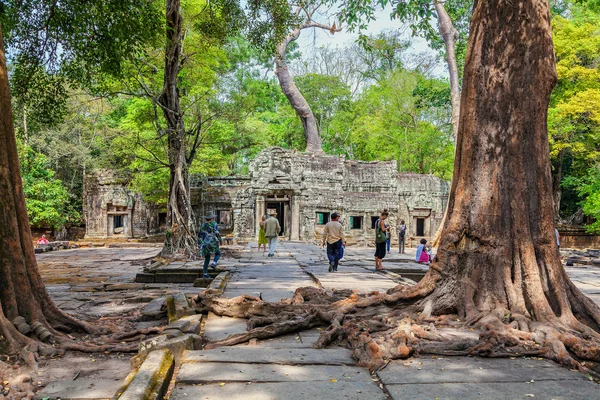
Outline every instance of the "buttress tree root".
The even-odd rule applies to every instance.
[[[444,314],[438,314],[436,308],[431,308],[431,300],[449,283],[444,283],[443,274],[433,270],[415,287],[399,286],[386,292],[352,293],[311,288],[299,288],[292,299],[284,299],[279,303],[265,302],[255,297],[245,295],[229,299],[210,293],[198,295],[194,300],[197,312],[212,312],[221,316],[247,318],[248,332],[205,344],[205,349],[242,344],[254,339],[262,340],[319,327],[321,334],[313,347],[324,348],[332,343],[350,348],[358,365],[377,371],[393,359],[402,359],[421,354],[450,355],[475,355],[487,357],[510,357],[531,356],[548,358],[568,367],[590,372],[600,375],[600,334],[593,329],[557,324],[555,320],[543,323],[503,308],[471,314],[458,314],[458,308],[443,310]]]
[[[386,293],[352,294],[339,299],[340,294],[300,290],[286,303],[266,303],[247,297],[229,300],[201,296],[197,300],[198,310],[209,310],[217,314],[249,318],[249,332],[207,345],[211,347],[233,344],[320,325],[325,327],[316,345],[322,347],[336,341],[347,345],[360,365],[376,370],[391,359],[408,357],[413,354],[475,355],[494,357],[530,355],[549,358],[571,368],[600,372],[600,308],[580,292],[569,279],[562,265],[554,233],[554,215],[547,126],[548,104],[556,76],[548,0],[475,0],[464,74],[454,171],[446,216],[437,255],[424,279],[413,287],[398,287]]]

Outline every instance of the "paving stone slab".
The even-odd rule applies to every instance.
[[[284,349],[262,348],[254,346],[248,346],[244,347],[230,347],[199,351],[187,351],[182,354],[181,363],[222,362],[250,362],[258,364],[273,364],[271,363],[294,365],[308,364],[321,365],[355,365],[354,361],[351,357],[351,351],[345,348],[315,349]]]
[[[56,381],[49,384],[41,391],[36,394],[35,399],[38,400],[44,399],[53,400],[63,399],[61,400],[110,400],[115,396],[121,385],[121,380],[95,379],[79,379],[74,381],[72,380]]]
[[[468,369],[500,369],[523,368],[532,368],[537,369],[541,368],[560,369],[566,369],[555,363],[547,359],[529,358],[517,358],[513,359],[507,358],[458,357],[444,357],[438,356],[434,358],[430,357],[413,358],[406,360],[393,360],[385,369],[381,371],[380,375],[392,370],[396,374],[401,374],[408,370],[413,370],[419,368],[423,370],[430,369],[457,369],[461,370]]]
[[[192,384],[228,382],[247,382],[251,381],[258,382],[330,381],[332,379],[342,382],[371,381],[371,376],[366,369],[359,367],[346,366],[312,365],[308,366],[267,364],[220,363],[186,363],[180,368],[177,378],[178,383]]]
[[[570,400],[588,400],[600,398],[600,389],[597,384],[591,382],[571,381],[545,381],[532,383],[481,383],[477,384],[467,383],[445,383],[398,385],[385,385],[392,398],[398,400],[426,400],[430,399],[449,400],[466,400],[475,399],[496,400],[517,399]]]
[[[193,399],[202,400],[206,399],[215,400],[303,400],[311,399],[328,400],[385,400],[387,396],[372,382],[341,382],[292,382],[270,383],[234,383],[222,385],[218,384],[198,386],[182,385],[176,385],[171,395],[170,400],[186,400]]]
[[[558,367],[554,368],[521,368],[517,367],[509,368],[484,368],[488,366],[477,368],[460,369],[454,368],[429,368],[403,367],[388,367],[379,373],[381,380],[386,384],[419,384],[436,382],[441,383],[478,383],[501,382],[522,382],[550,380],[573,380],[580,381],[585,380],[584,376],[578,372],[572,372],[567,369]]]
[[[246,333],[247,331],[247,319],[224,317],[218,316],[210,312],[209,314],[204,327],[204,334],[205,338],[212,342],[224,339],[231,335],[235,334]]]

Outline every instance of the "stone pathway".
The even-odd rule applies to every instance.
[[[349,350],[337,347],[319,350],[312,349],[312,344],[318,339],[319,329],[303,332],[254,343],[205,351],[185,351],[170,399],[252,400],[343,399],[517,399],[534,397],[544,399],[586,399],[599,398],[600,388],[580,373],[567,370],[547,360],[526,358],[506,359],[487,359],[471,357],[429,357],[393,361],[384,369],[373,375],[355,365]],[[235,263],[234,272],[223,295],[234,297],[244,293],[261,297],[267,301],[277,301],[283,297],[290,297],[297,287],[306,286],[367,291],[386,290],[407,279],[392,273],[376,273],[374,269],[372,250],[348,248],[337,273],[328,273],[325,251],[313,245],[293,242],[279,243],[275,258],[269,258],[257,252],[255,243],[247,246]],[[246,320],[209,315],[205,325],[204,335],[211,341],[246,331]],[[384,261],[384,267],[398,272],[420,270],[425,272],[427,267],[411,261],[415,249],[408,249],[407,254],[402,256],[392,253]],[[568,272],[583,285],[594,285],[598,282],[594,267],[590,270],[577,270]]]

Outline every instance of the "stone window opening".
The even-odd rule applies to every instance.
[[[377,220],[379,219],[379,216],[371,216],[371,229],[375,229],[376,227]]]
[[[316,215],[316,221],[317,225],[324,225],[328,223],[330,219],[330,213],[328,212],[317,212]]]
[[[417,218],[416,221],[416,236],[425,236],[425,218]]]
[[[350,229],[362,229],[363,225],[363,217],[361,216],[350,216]]]

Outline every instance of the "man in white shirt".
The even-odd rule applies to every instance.
[[[340,215],[335,212],[331,214],[331,221],[325,225],[322,244],[323,246],[327,245],[327,254],[329,262],[329,272],[337,272],[342,246],[346,246],[346,241],[343,232],[343,228],[339,220]]]

